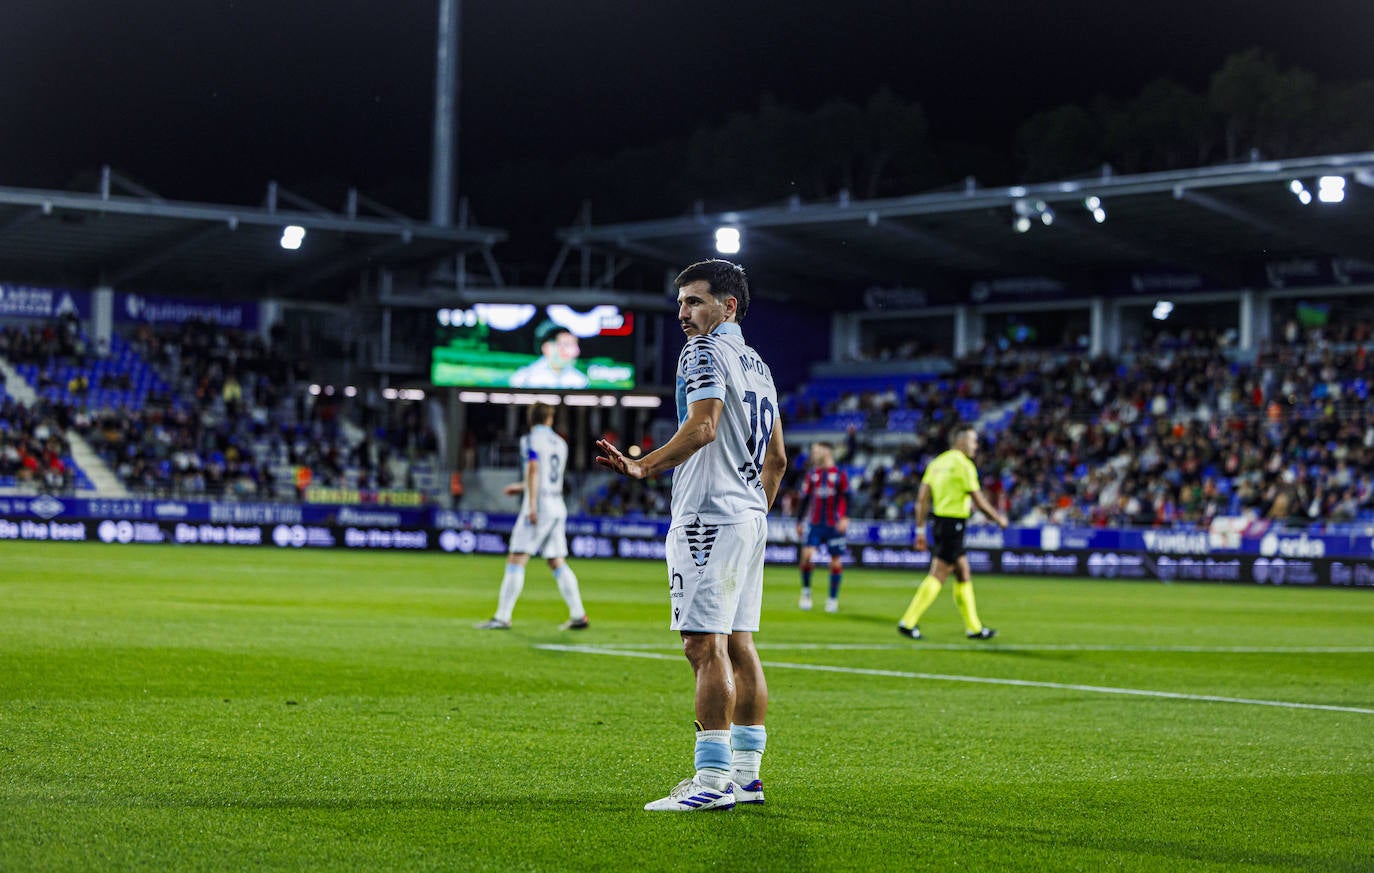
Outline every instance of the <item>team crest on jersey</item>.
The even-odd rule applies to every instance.
[[[684,359],[682,369],[684,377],[713,370],[713,358],[709,352],[703,349]]]
[[[680,361],[681,372],[684,377],[713,370],[715,367],[715,363],[711,348],[711,344],[708,338],[701,337],[685,346]]]
[[[699,568],[705,567],[708,562],[719,531],[717,526],[707,525],[695,521],[688,524],[685,529],[689,551],[695,564]]]

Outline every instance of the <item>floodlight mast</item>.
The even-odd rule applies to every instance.
[[[446,227],[452,226],[457,180],[458,154],[458,102],[460,87],[460,30],[461,0],[439,0],[435,59],[436,63],[435,80],[430,215],[431,224]]]

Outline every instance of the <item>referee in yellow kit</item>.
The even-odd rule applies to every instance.
[[[1003,529],[1009,525],[1006,517],[996,510],[982,492],[973,459],[978,449],[978,434],[972,425],[959,425],[952,433],[951,448],[932,460],[923,475],[916,502],[915,548],[919,551],[927,548],[926,520],[933,498],[934,512],[931,529],[933,543],[930,573],[925,577],[898,625],[898,633],[912,639],[923,638],[918,626],[920,618],[937,597],[950,572],[955,571],[954,599],[963,617],[968,639],[988,640],[995,636],[995,630],[982,624],[978,616],[964,540],[966,527],[973,504]]]

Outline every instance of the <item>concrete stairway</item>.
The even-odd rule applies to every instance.
[[[65,435],[71,448],[71,457],[93,484],[94,491],[79,492],[88,496],[118,498],[129,497],[129,492],[115,474],[80,434],[69,430]],[[38,400],[36,392],[14,369],[5,359],[0,358],[0,375],[3,379],[6,394],[26,406],[33,406]]]
[[[66,435],[71,449],[72,458],[87,475],[94,487],[94,492],[91,496],[106,498],[123,498],[131,495],[118,477],[80,434],[69,430]]]

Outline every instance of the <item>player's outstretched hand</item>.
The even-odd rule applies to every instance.
[[[596,443],[602,454],[595,458],[596,463],[601,466],[634,479],[643,479],[645,475],[641,463],[626,457],[609,441],[599,438]]]
[[[510,496],[514,496],[523,493],[524,489],[524,483],[511,483],[503,487],[503,494]]]

